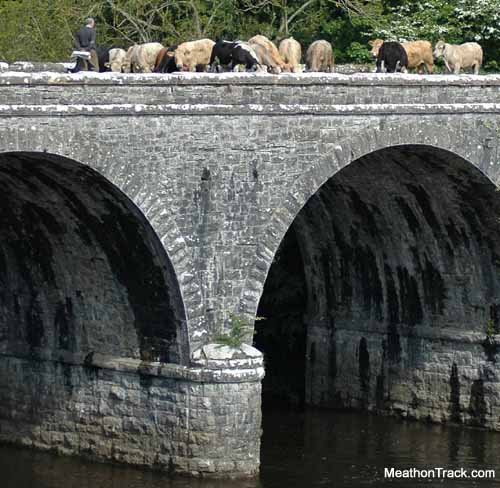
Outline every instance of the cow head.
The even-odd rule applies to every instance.
[[[190,49],[186,47],[181,46],[180,45],[175,52],[175,60],[176,66],[179,71],[184,71],[188,70],[189,62],[189,60],[191,53]]]
[[[446,43],[443,41],[441,40],[436,43],[435,48],[433,53],[433,57],[436,59],[437,59],[442,56],[443,56],[446,46]]]
[[[369,44],[372,48],[370,52],[372,58],[377,58],[380,48],[384,42],[382,39],[377,39],[369,41]]]
[[[130,59],[126,60],[122,62],[121,68],[121,72],[124,73],[130,73],[131,71],[131,66]]]

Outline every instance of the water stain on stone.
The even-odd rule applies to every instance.
[[[395,199],[396,203],[400,209],[400,210],[407,222],[408,226],[410,230],[414,235],[414,236],[418,236],[421,231],[421,227],[416,216],[406,201],[406,200],[401,197],[396,197]]]
[[[454,362],[452,366],[449,383],[450,385],[450,399],[449,403],[450,407],[450,420],[456,422],[460,422],[461,418],[460,411],[461,411],[460,404],[460,384],[457,364]]]
[[[74,352],[76,349],[75,332],[75,318],[73,308],[73,304],[71,298],[67,296],[65,302],[60,302],[57,306],[54,321],[54,328],[56,337],[58,337],[58,347],[61,349]]]
[[[399,306],[398,297],[391,269],[389,265],[385,263],[384,267],[384,271],[386,286],[386,313],[388,320],[389,324],[395,324],[399,323]]]
[[[444,303],[447,295],[446,290],[445,282],[438,268],[434,266],[430,260],[426,258],[424,269],[422,271],[422,279],[424,295],[424,301],[431,311],[432,313],[439,314],[443,314],[445,305]]]
[[[354,250],[354,264],[356,275],[356,282],[360,284],[363,300],[363,307],[365,311],[369,313],[373,310],[377,320],[383,320],[383,290],[381,281],[379,275],[376,257],[369,247],[357,246]]]
[[[425,189],[422,185],[407,184],[406,187],[414,197],[420,208],[424,217],[431,229],[437,240],[441,237],[440,225],[432,206],[430,198]]]
[[[418,289],[418,285],[415,277],[410,275],[407,269],[399,266],[398,265],[397,270],[401,308],[401,321],[407,325],[414,326],[422,322],[423,316],[423,312]]]
[[[472,423],[478,425],[483,426],[486,422],[487,404],[486,406],[484,387],[484,383],[482,379],[478,379],[473,382],[471,388],[470,400],[469,405],[469,413],[472,418]]]
[[[361,228],[366,232],[373,238],[379,235],[379,230],[374,216],[374,212],[370,208],[362,199],[358,193],[352,189],[348,193],[351,199],[352,204],[352,208],[356,216],[360,218]]]
[[[370,377],[370,358],[366,338],[362,337],[359,344],[358,367],[361,391],[366,397],[369,393]]]

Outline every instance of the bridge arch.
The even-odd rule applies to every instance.
[[[329,157],[311,163],[310,169],[297,178],[283,200],[282,205],[274,210],[258,240],[254,263],[250,266],[240,299],[239,309],[250,316],[255,315],[269,269],[279,247],[286,233],[301,210],[326,182],[342,169],[362,157],[386,148],[401,146],[426,146],[451,153],[469,162],[487,176],[493,184],[499,184],[489,178],[488,171],[493,168],[488,167],[485,156],[487,149],[463,131],[459,121],[456,125],[452,119],[438,128],[433,121],[423,119],[418,123],[391,123],[381,120],[379,128],[362,129],[358,136],[340,140],[335,143],[325,138],[318,141],[325,151],[329,151]],[[440,130],[443,126],[447,130]]]
[[[497,351],[488,351],[487,337],[500,332],[500,279],[497,268],[500,255],[500,198],[493,183],[476,164],[453,152],[432,144],[397,144],[358,156],[349,150],[351,161],[319,185],[296,214],[281,240],[266,278],[257,313],[269,319],[257,327],[256,344],[268,357],[264,391],[273,389],[293,402],[300,398],[308,404],[361,408],[399,410],[416,417],[427,416],[433,419],[458,418],[484,424],[485,412],[469,405],[478,405],[476,386],[471,383],[454,386],[457,365],[460,372],[467,370],[482,385],[481,369]],[[444,405],[432,399],[449,391],[451,385],[450,399]],[[306,193],[301,181],[296,186],[295,200]],[[474,348],[478,349],[476,365],[467,357]],[[438,363],[446,377],[438,381],[437,368]],[[320,179],[317,173],[306,177],[311,182]],[[457,387],[467,399],[457,400]],[[284,220],[281,214],[277,221],[285,228]]]
[[[189,357],[185,308],[175,272],[167,252],[147,219],[130,198],[97,171],[72,159],[45,152],[5,152],[0,154],[0,178],[4,203],[0,218],[0,308],[2,316],[0,335],[0,350],[4,353],[35,355],[51,359],[73,355],[84,358],[92,352],[114,357],[124,357],[187,364]]]

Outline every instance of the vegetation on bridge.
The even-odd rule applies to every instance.
[[[0,33],[0,60],[58,61],[67,59],[72,49],[72,35],[88,15],[97,19],[98,40],[101,45],[125,47],[137,42],[159,41],[166,45],[202,37],[236,39],[247,39],[259,32],[276,40],[292,35],[305,46],[317,39],[325,39],[331,42],[338,62],[365,62],[369,60],[368,40],[379,37],[389,40],[404,40],[425,39],[435,42],[440,38],[452,43],[476,41],[482,45],[485,53],[485,68],[492,70],[500,69],[500,0],[240,0],[3,0],[0,4],[0,16],[3,24]]]

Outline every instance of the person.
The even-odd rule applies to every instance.
[[[86,25],[80,28],[76,33],[74,39],[74,44],[77,51],[85,51],[90,53],[90,61],[83,60],[85,68],[83,69],[99,71],[99,66],[97,53],[95,24],[95,20],[90,17],[86,19]]]

